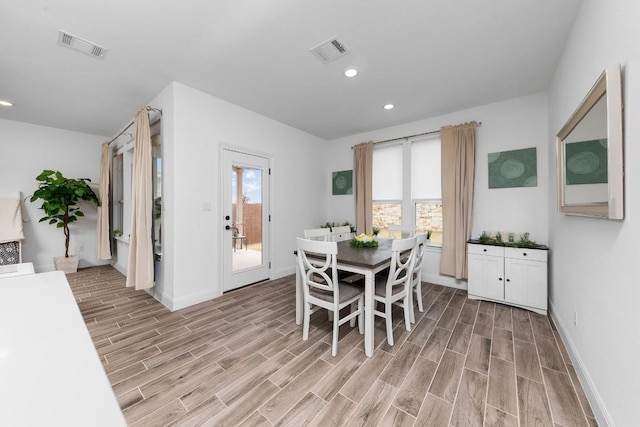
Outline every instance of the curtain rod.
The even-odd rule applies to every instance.
[[[434,130],[436,131],[432,131],[411,135],[394,138],[373,142],[374,145],[389,142],[400,140],[408,139],[417,137],[440,133],[442,131],[438,130]],[[478,122],[477,126],[480,127],[482,124],[482,122]],[[354,147],[355,146],[350,147],[353,149]]]
[[[134,123],[133,119],[129,125],[128,125],[111,140],[110,140],[108,144],[110,145],[129,129]],[[145,107],[147,111],[154,111],[158,112],[162,117],[162,109],[155,108],[153,107],[147,106]]]

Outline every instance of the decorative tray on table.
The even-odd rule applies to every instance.
[[[373,234],[369,235],[365,234],[360,234],[350,241],[351,246],[356,247],[378,247],[378,242]]]

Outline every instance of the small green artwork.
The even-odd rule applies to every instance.
[[[338,171],[332,173],[332,195],[349,195],[353,194],[352,181],[352,177],[353,173],[352,170],[348,170],[344,171]]]
[[[506,151],[488,154],[488,166],[489,188],[531,187],[537,187],[537,154],[535,146],[534,148]]]
[[[608,183],[607,152],[607,139],[594,140],[570,143],[565,144],[566,174],[566,185],[595,184],[604,183]]]

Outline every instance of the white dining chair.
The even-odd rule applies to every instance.
[[[401,225],[397,224],[391,224],[387,227],[390,239],[413,237],[415,234],[415,229],[411,227],[405,227]]]
[[[358,320],[359,333],[364,334],[364,293],[362,288],[343,283],[338,280],[337,263],[337,242],[330,242],[316,241],[297,237],[297,256],[302,279],[304,300],[303,341],[308,340],[310,319],[310,314],[320,308],[327,309],[333,313],[333,327],[332,356],[336,357],[338,344],[339,326],[349,321],[351,326],[355,325],[356,316]],[[351,305],[350,313],[340,319],[340,310]],[[354,304],[358,305],[354,311]]]
[[[395,239],[392,243],[392,249],[391,262],[388,277],[376,276],[376,280],[374,297],[374,301],[381,304],[385,311],[373,310],[374,315],[385,318],[386,322],[387,341],[389,345],[394,346],[392,316],[392,309],[394,304],[402,307],[404,311],[405,327],[407,331],[411,331],[411,303],[410,296],[415,260],[417,238],[415,236],[404,239]]]
[[[331,228],[317,228],[315,229],[304,229],[304,236],[306,239],[310,239],[322,241],[331,241]]]
[[[415,316],[413,298],[417,300],[419,312],[423,312],[422,287],[421,275],[424,259],[425,250],[426,248],[427,234],[416,234],[416,248],[415,261],[413,271],[413,276],[410,295],[411,301],[410,300],[411,314],[411,323],[415,323]]]
[[[340,226],[336,227],[332,228],[331,236],[331,240],[332,240],[337,242],[346,240],[350,240],[352,237],[351,227],[349,226]]]

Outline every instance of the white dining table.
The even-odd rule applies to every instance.
[[[374,347],[374,303],[375,275],[390,266],[391,260],[391,239],[378,239],[379,247],[372,248],[351,246],[350,241],[338,242],[337,268],[342,271],[360,274],[364,275],[364,344],[366,357],[372,357]],[[296,324],[301,325],[303,321],[303,309],[304,301],[301,272],[296,261]]]

